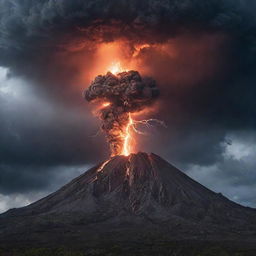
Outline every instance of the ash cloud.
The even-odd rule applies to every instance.
[[[100,118],[103,124],[101,128],[106,134],[107,140],[110,146],[111,155],[113,156],[122,154],[125,137],[124,136],[126,128],[129,122],[129,113],[139,112],[153,103],[154,99],[158,98],[159,91],[154,80],[151,78],[146,78],[142,79],[138,71],[130,71],[126,72],[122,72],[115,75],[109,72],[104,76],[98,75],[89,87],[84,93],[85,99],[90,102],[95,101],[105,102],[109,103],[109,106],[103,107],[100,111]]]
[[[10,163],[14,158],[17,164],[33,161],[39,166],[43,163],[58,164],[63,161],[81,164],[83,157],[96,161],[95,152],[101,152],[101,140],[88,141],[88,135],[93,129],[93,122],[84,119],[87,109],[81,98],[81,91],[90,82],[88,77],[82,85],[79,78],[82,74],[86,77],[90,69],[98,43],[115,41],[121,39],[126,41],[130,50],[134,50],[135,44],[148,43],[153,46],[140,51],[136,59],[145,70],[145,73],[155,79],[162,94],[158,118],[166,122],[169,128],[151,138],[151,142],[145,142],[144,149],[158,153],[175,162],[190,165],[210,166],[224,160],[223,154],[226,135],[233,131],[242,131],[255,130],[256,110],[255,106],[256,82],[255,70],[256,66],[256,21],[254,11],[256,7],[255,1],[249,0],[198,0],[116,1],[44,0],[40,1],[26,0],[0,0],[0,66],[9,68],[11,77],[19,76],[34,86],[34,94],[45,97],[59,109],[63,107],[65,111],[56,113],[54,129],[51,129],[54,118],[44,118],[43,125],[39,118],[31,125],[30,110],[39,103],[34,100],[33,107],[19,111],[11,109],[6,95],[1,95],[1,136],[5,143],[1,143],[1,163]],[[15,143],[19,134],[26,134],[19,147]],[[80,114],[74,119],[64,113],[67,111]],[[71,124],[78,129],[73,132],[64,129]],[[38,145],[43,145],[43,152],[40,156]],[[165,48],[156,48],[156,44],[164,44]],[[80,120],[87,122],[84,130]],[[81,141],[85,143],[84,147],[77,146]],[[40,136],[36,136],[36,129],[40,129]],[[47,140],[51,141],[50,145],[46,145]],[[64,147],[66,153],[60,153]],[[92,145],[96,146],[91,152]],[[19,115],[19,122],[15,121]],[[78,149],[72,151],[70,147]],[[26,184],[28,188],[32,185]]]

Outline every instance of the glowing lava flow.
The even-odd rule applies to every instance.
[[[123,148],[122,155],[129,156],[131,152],[131,136],[132,138],[130,131],[130,129],[134,124],[133,120],[131,116],[131,113],[129,113],[129,121],[126,127],[124,137],[124,143]]]
[[[104,167],[109,163],[111,159],[110,159],[106,161],[98,168],[97,172],[101,172]]]

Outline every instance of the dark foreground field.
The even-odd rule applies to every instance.
[[[123,244],[119,243],[107,243],[103,241],[99,246],[89,246],[85,244],[83,247],[78,247],[74,244],[58,247],[37,247],[36,244],[33,248],[19,245],[15,248],[1,246],[0,252],[0,256],[104,256],[118,256],[122,255],[127,256],[165,256],[239,256],[256,256],[256,248],[255,244],[245,243],[224,242],[220,243],[212,242],[189,241],[163,242],[153,243],[155,242]]]

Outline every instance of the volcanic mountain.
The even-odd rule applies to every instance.
[[[32,243],[43,244],[69,243],[82,244],[94,244],[98,241],[143,241],[155,239],[168,241],[177,240],[256,240],[256,210],[239,205],[227,199],[221,194],[213,192],[201,185],[155,154],[138,153],[127,156],[117,156],[87,171],[54,193],[26,207],[10,210],[0,216],[0,244],[28,244]]]

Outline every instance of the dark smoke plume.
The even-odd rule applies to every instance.
[[[100,112],[100,118],[103,122],[102,129],[106,134],[107,140],[110,146],[111,154],[112,156],[121,154],[123,149],[125,130],[129,122],[129,114],[143,110],[147,106],[151,104],[155,98],[159,95],[159,91],[154,80],[150,78],[142,79],[138,71],[130,71],[128,72],[122,72],[117,74],[116,76],[109,72],[104,76],[101,75],[97,76],[88,89],[84,92],[85,99],[90,102],[92,101],[109,102],[108,106],[102,108]]]
[[[142,150],[155,152],[173,161],[189,164],[209,165],[219,162],[223,157],[225,136],[233,130],[256,131],[256,109],[255,104],[256,86],[256,21],[255,17],[256,1],[252,0],[65,0],[0,0],[0,66],[9,68],[10,78],[19,76],[33,84],[33,95],[28,95],[27,103],[36,92],[38,97],[46,99],[44,108],[39,104],[39,100],[34,100],[25,109],[12,103],[5,94],[0,95],[0,147],[1,163],[0,180],[7,180],[3,173],[16,177],[22,168],[26,171],[26,165],[33,163],[36,170],[65,163],[78,164],[96,162],[100,158],[106,157],[106,151],[102,144],[102,139],[88,137],[96,128],[90,113],[86,113],[86,108],[80,93],[98,72],[91,75],[97,57],[95,53],[101,43],[115,42],[121,39],[127,44],[128,53],[135,48],[136,44],[147,44],[151,46],[138,52],[136,60],[147,73],[137,67],[130,67],[138,70],[143,75],[148,75],[156,80],[161,93],[157,118],[165,121],[168,127],[140,145]],[[19,184],[24,187],[33,184],[25,178]],[[51,180],[45,174],[45,184]],[[24,178],[28,174],[24,170]],[[158,48],[158,44],[165,45]]]

